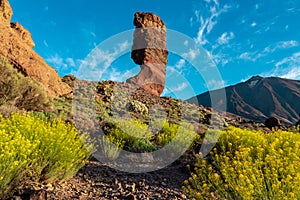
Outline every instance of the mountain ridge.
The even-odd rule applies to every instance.
[[[300,111],[300,107],[297,103],[300,99],[300,81],[287,79],[276,77],[268,77],[253,76],[249,80],[217,90],[205,92],[187,100],[189,103],[200,104],[206,107],[211,107],[210,96],[212,95],[216,95],[225,89],[226,94],[226,99],[219,100],[219,104],[224,104],[220,101],[226,102],[227,111],[245,118],[250,119],[256,122],[263,122],[270,117],[276,117],[284,124],[295,124],[298,120]]]

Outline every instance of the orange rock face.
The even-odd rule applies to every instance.
[[[30,32],[17,22],[13,23],[10,23],[11,17],[13,12],[8,1],[6,0],[0,0],[0,55],[4,57],[10,61],[16,68],[26,76],[29,76],[42,84],[49,97],[55,98],[61,96],[61,95],[70,93],[72,90],[69,86],[62,81],[57,72],[53,68],[46,64],[45,60],[33,50],[34,44]]]
[[[4,22],[5,23],[10,23],[13,12],[9,3],[7,0],[0,0],[0,21]]]
[[[136,64],[140,65],[141,69],[139,74],[127,80],[126,82],[137,85],[141,87],[151,94],[158,96],[162,94],[165,84],[166,69],[167,59],[168,53],[166,45],[166,28],[164,23],[159,17],[152,13],[138,12],[135,13],[134,24],[136,28],[134,35],[134,39],[132,49],[131,57]]]

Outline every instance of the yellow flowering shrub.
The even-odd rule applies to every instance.
[[[15,113],[9,118],[0,118],[0,199],[8,195],[19,183],[18,181],[22,179],[22,182],[28,178],[32,180],[47,182],[62,181],[72,176],[83,166],[90,155],[90,151],[93,150],[91,143],[86,134],[79,134],[75,128],[68,124],[66,124],[59,119],[53,119],[46,121],[39,116],[32,113],[24,114]]]
[[[193,125],[184,121],[179,124],[175,124],[164,120],[158,120],[147,124],[134,119],[124,119],[118,118],[116,119],[109,119],[107,125],[104,129],[105,134],[107,135],[109,140],[105,139],[105,140],[113,142],[116,148],[112,148],[103,138],[100,141],[100,145],[105,152],[102,152],[106,155],[110,154],[115,155],[119,150],[121,148],[127,151],[136,152],[151,152],[164,147],[168,144],[168,150],[174,153],[181,154],[190,147],[190,144],[193,144],[193,141],[200,141],[200,136],[195,133]],[[109,149],[113,152],[108,152]]]
[[[237,128],[230,127],[222,132],[221,130],[219,140],[216,146],[205,159],[199,159],[189,179],[185,181],[185,186],[183,187],[190,199],[247,199],[300,199],[300,135],[297,133],[282,131],[281,130],[268,134],[258,131],[245,130]]]
[[[147,124],[145,124],[134,119],[125,119],[118,118],[114,119],[109,119],[107,125],[109,128],[105,127],[105,133],[109,136],[109,140],[114,143],[116,147],[121,148],[127,151],[136,152],[150,152],[156,150],[155,146],[151,143],[152,137],[153,137],[152,132],[149,131],[148,128]]]
[[[161,131],[157,134],[157,141],[160,146],[164,146],[170,144],[171,151],[179,154],[183,154],[185,150],[187,150],[191,144],[195,144],[192,142],[199,142],[200,138],[200,136],[195,133],[194,128],[192,124],[186,122],[182,122],[179,124],[174,124],[166,122],[164,123],[163,123]]]

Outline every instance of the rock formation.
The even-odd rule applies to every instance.
[[[8,1],[6,0],[0,0],[0,20],[5,23],[10,23],[13,12],[11,7]]]
[[[33,48],[35,45],[33,39],[32,41],[32,37],[31,33],[20,24],[18,22],[14,22],[10,24],[12,29],[16,30],[15,31],[23,41],[25,43],[30,47]]]
[[[134,24],[136,28],[134,35],[134,39],[132,49],[131,57],[136,64],[140,65],[141,69],[139,74],[127,80],[126,82],[137,85],[142,88],[147,92],[154,95],[159,96],[162,94],[165,84],[166,67],[167,61],[168,52],[166,46],[166,27],[163,21],[159,17],[152,13],[140,12],[135,13]]]
[[[34,44],[29,31],[25,29],[22,25],[16,22],[14,23],[10,23],[13,12],[11,6],[7,0],[0,0],[0,56],[4,57],[18,69],[24,76],[28,76],[32,78],[41,83],[41,84],[45,89],[49,97],[53,97],[54,98],[71,92],[73,90],[65,83],[63,83],[57,72],[53,68],[46,64],[45,60],[40,56],[33,50]]]

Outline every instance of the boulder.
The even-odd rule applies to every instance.
[[[147,115],[149,112],[147,106],[141,102],[137,100],[132,100],[134,101],[129,102],[127,106],[128,106],[129,111],[137,113],[144,115]]]
[[[264,125],[265,123],[265,126],[272,130],[274,128],[280,128],[281,126],[279,119],[278,119],[275,117],[271,117],[267,119],[266,118]]]
[[[166,69],[167,61],[168,51],[166,47],[166,27],[163,21],[159,17],[152,13],[142,12],[135,13],[134,24],[136,28],[134,35],[131,57],[136,64],[140,65],[141,69],[140,73],[133,77],[125,81],[129,83],[134,84],[144,89],[147,92],[154,95],[159,96],[162,94],[165,84]]]

